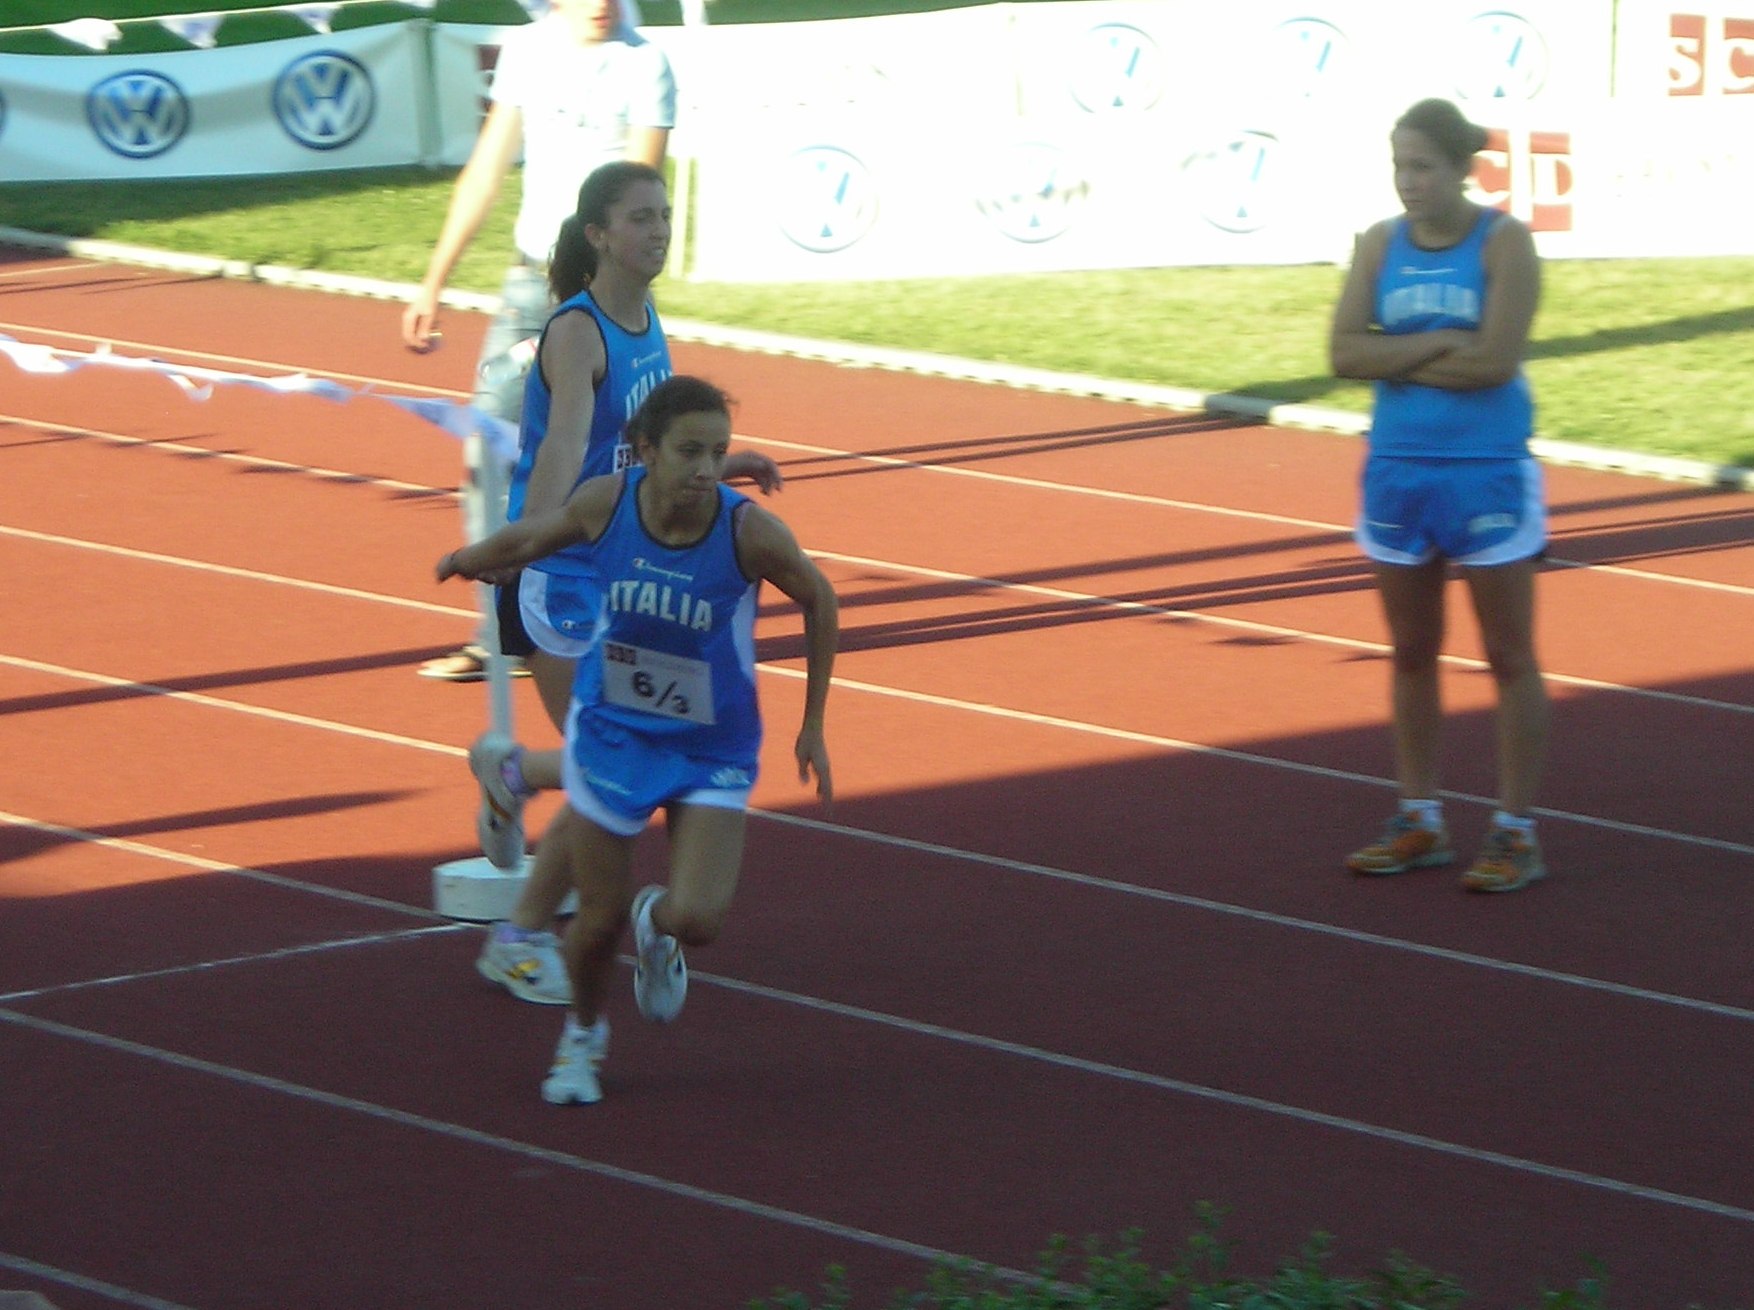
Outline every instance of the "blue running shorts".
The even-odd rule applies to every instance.
[[[602,590],[594,579],[564,574],[550,574],[531,568],[521,574],[518,594],[520,615],[529,637],[536,647],[558,658],[579,660],[595,646],[597,624],[602,608]]]
[[[1354,535],[1362,551],[1375,562],[1394,565],[1419,565],[1440,557],[1462,565],[1481,567],[1508,564],[1540,555],[1545,548],[1547,525],[1541,468],[1533,457],[1506,459],[1434,459],[1371,455],[1363,467],[1361,504]]]
[[[757,762],[741,765],[684,754],[618,724],[600,719],[575,701],[569,714],[562,765],[563,785],[570,805],[578,813],[611,833],[630,838],[642,831],[658,808],[675,803],[745,810],[758,772]]]

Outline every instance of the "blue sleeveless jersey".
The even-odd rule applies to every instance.
[[[1526,378],[1520,369],[1510,381],[1487,389],[1457,390],[1393,380],[1376,381],[1369,449],[1373,455],[1437,458],[1518,458],[1526,456],[1533,425],[1533,401]],[[1407,219],[1396,220],[1378,275],[1374,314],[1385,334],[1396,335],[1451,328],[1478,330],[1486,293],[1484,246],[1501,214],[1485,210],[1459,244],[1435,251],[1415,246]]]
[[[596,304],[588,289],[558,305],[549,322],[567,312],[582,311],[594,317],[605,344],[606,369],[596,388],[592,423],[587,439],[584,464],[573,488],[586,479],[622,470],[635,462],[631,447],[622,440],[627,421],[652,389],[671,375],[672,365],[656,309],[647,301],[648,328],[636,335],[621,327]],[[529,479],[540,447],[547,433],[553,397],[538,364],[528,370],[518,457],[511,476],[507,508],[508,521],[515,521],[523,515]],[[537,562],[530,567],[551,573],[590,576],[589,548],[573,547]]]
[[[589,548],[605,598],[594,649],[579,665],[573,690],[582,729],[611,738],[624,729],[684,754],[753,767],[763,737],[755,684],[754,630],[759,584],[746,576],[736,555],[735,530],[738,514],[749,498],[718,483],[716,515],[705,536],[690,546],[663,546],[644,529],[637,490],[647,471],[637,466],[629,471],[605,531]]]

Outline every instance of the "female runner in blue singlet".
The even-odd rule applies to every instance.
[[[632,462],[623,429],[640,402],[673,371],[667,344],[651,295],[652,283],[665,267],[671,233],[671,211],[662,173],[643,163],[619,160],[596,169],[581,187],[576,211],[561,227],[549,265],[549,282],[557,306],[541,334],[525,386],[519,453],[510,481],[506,516],[512,520],[558,507],[585,479],[619,470]],[[498,590],[497,611],[502,651],[525,660],[551,720],[563,728],[576,662],[590,647],[598,613],[598,596],[586,556],[562,551]],[[542,1003],[565,1003],[570,993],[549,927],[567,892],[566,880],[533,870],[508,920],[492,928],[476,965],[480,972],[521,998]],[[504,735],[488,732],[472,746],[469,760],[482,792],[476,827],[485,853],[500,868],[519,869],[524,862],[523,802],[537,791],[561,786],[560,751],[526,751]],[[775,461],[754,451],[727,456],[723,477],[752,479],[765,493],[777,490],[783,480]]]
[[[1438,747],[1442,718],[1438,678],[1448,563],[1462,565],[1497,691],[1498,809],[1479,857],[1461,880],[1470,891],[1514,891],[1545,874],[1530,812],[1545,756],[1549,706],[1534,647],[1534,580],[1547,536],[1540,467],[1528,452],[1534,409],[1522,365],[1539,296],[1540,266],[1529,230],[1514,217],[1474,204],[1464,191],[1474,157],[1487,137],[1446,100],[1425,100],[1401,116],[1391,136],[1395,185],[1405,213],[1377,224],[1361,236],[1334,317],[1329,351],[1336,375],[1374,380],[1375,396],[1356,538],[1373,565],[1393,647],[1392,702],[1400,804],[1380,838],[1350,856],[1348,866],[1359,874],[1382,875],[1449,863],[1453,857],[1438,790]]]
[[[566,729],[565,786],[568,801],[538,847],[537,863],[568,871],[579,903],[563,944],[574,1000],[542,1096],[553,1103],[590,1103],[602,1097],[597,1073],[608,1048],[602,1001],[621,935],[631,916],[636,940],[635,997],[643,1016],[665,1022],[679,1013],[687,986],[682,947],[709,944],[719,933],[740,872],[747,801],[757,773],[761,726],[755,682],[753,633],[759,584],[769,581],[803,610],[807,668],[803,720],[793,747],[801,782],[814,775],[822,800],[833,799],[823,720],[839,629],[833,588],[779,519],[720,482],[731,436],[728,402],[712,384],[681,375],[658,385],[627,427],[644,466],[587,481],[557,510],[528,514],[486,540],[443,557],[436,574],[500,581],[516,569],[572,548],[588,551],[604,598],[598,639],[578,667]],[[666,810],[670,852],[670,883],[629,896],[634,840],[659,808]]]

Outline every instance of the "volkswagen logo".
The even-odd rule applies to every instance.
[[[338,149],[357,139],[367,129],[375,109],[375,91],[367,68],[349,56],[333,51],[318,51],[295,60],[280,75],[272,90],[272,108],[281,126],[293,140],[310,149],[322,151]]]
[[[116,74],[95,85],[86,97],[87,119],[100,142],[114,153],[133,159],[146,159],[161,155],[177,144],[189,131],[192,114],[187,96],[174,81],[155,71],[133,70]]]
[[[1194,156],[1184,166],[1184,175],[1191,186],[1200,214],[1212,225],[1224,231],[1240,234],[1255,232],[1269,225],[1277,210],[1282,145],[1274,135],[1256,131],[1242,131],[1216,147]]]
[[[1090,184],[1086,178],[1074,170],[1063,151],[1044,142],[1017,143],[997,153],[985,175],[983,193],[976,198],[978,210],[1006,236],[1016,241],[1031,244],[1049,241],[1069,230],[1089,196]]]
[[[1326,20],[1308,17],[1286,20],[1274,31],[1270,54],[1270,65],[1274,89],[1293,97],[1309,98],[1325,87],[1335,86],[1343,76],[1349,53],[1349,40],[1343,31]]]
[[[777,191],[779,224],[785,235],[798,246],[816,253],[832,253],[850,247],[869,233],[878,217],[878,195],[875,180],[862,160],[847,151],[831,146],[810,146],[796,152],[784,163]]]
[[[1134,112],[1150,109],[1161,99],[1166,86],[1165,58],[1157,42],[1141,29],[1127,24],[1109,23],[1090,28],[1072,50],[1067,85],[1076,103],[1091,113]]]
[[[1488,11],[1474,16],[1463,27],[1455,89],[1459,97],[1471,101],[1502,99],[1525,101],[1535,98],[1545,86],[1551,61],[1546,41],[1530,21],[1508,11]]]

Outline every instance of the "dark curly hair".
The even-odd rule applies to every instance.
[[[731,401],[727,394],[715,385],[698,377],[686,375],[674,375],[655,386],[627,422],[625,434],[628,443],[636,449],[648,442],[655,446],[677,418],[690,413],[717,413],[729,416]]]
[[[1451,163],[1464,168],[1474,155],[1484,148],[1487,140],[1486,131],[1465,118],[1455,104],[1443,99],[1431,98],[1420,101],[1407,110],[1395,124],[1395,130],[1413,129],[1427,137]]]

